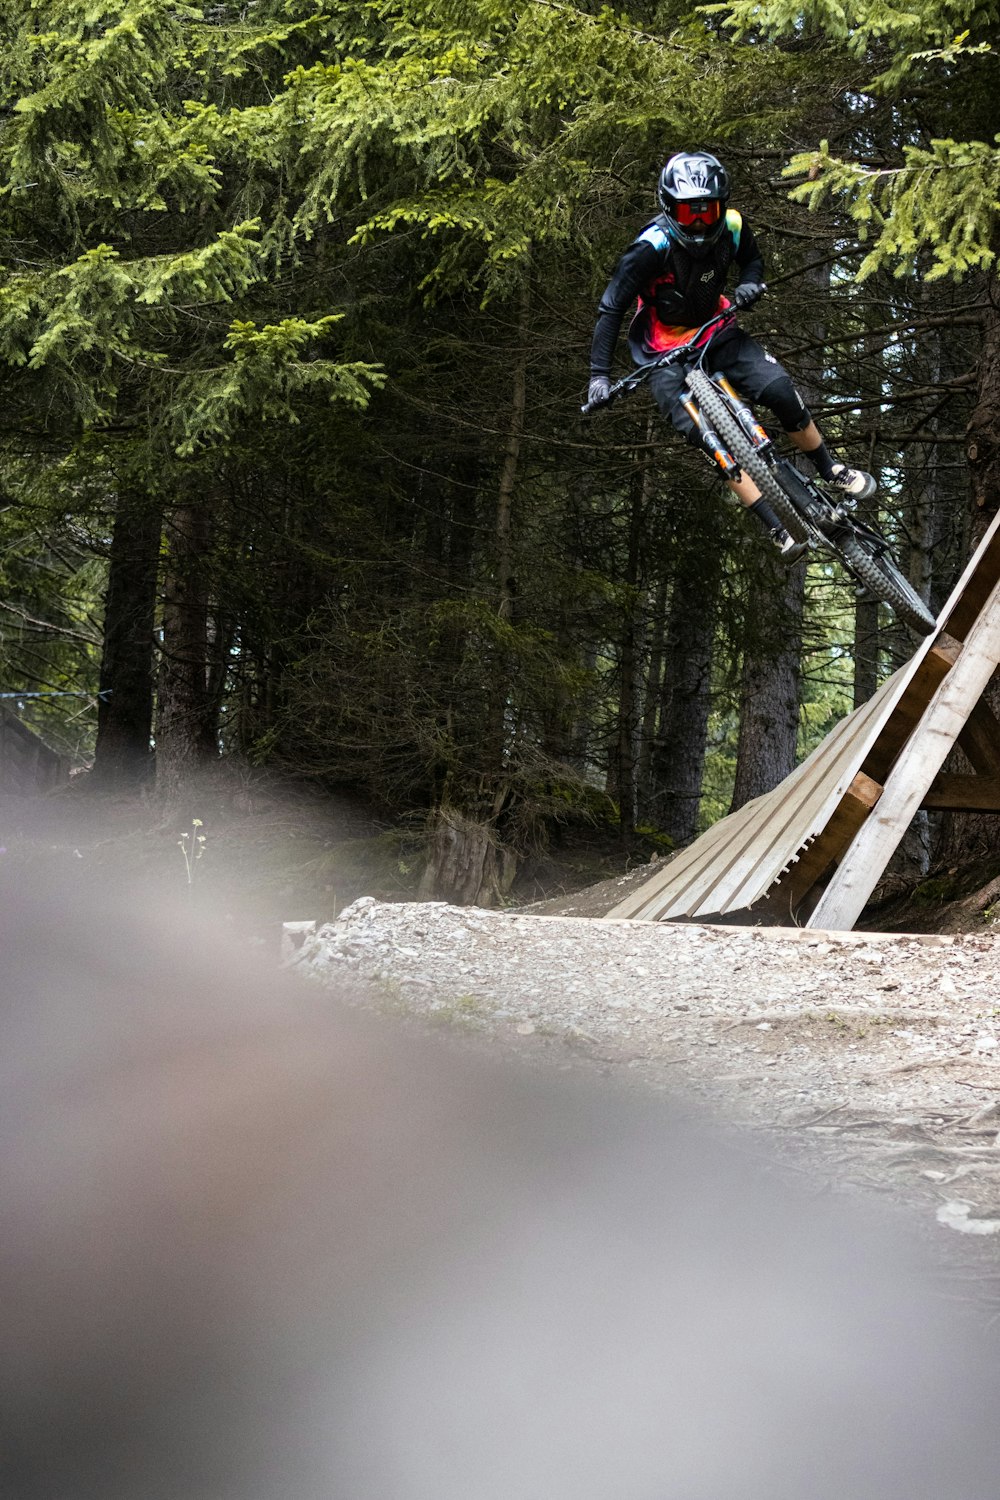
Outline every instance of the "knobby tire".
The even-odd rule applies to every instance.
[[[687,383],[708,420],[747,476],[751,478],[790,534],[798,541],[813,539],[812,528],[795,507],[766,461],[756,450],[715,385],[702,370],[692,370],[687,373]],[[936,626],[936,620],[920,596],[899,569],[890,553],[874,553],[860,537],[849,535],[827,543],[836,549],[862,585],[879,600],[891,607],[898,618],[922,635],[928,635]]]
[[[809,541],[812,535],[808,522],[802,517],[779,483],[766,461],[756,450],[715,385],[702,370],[692,370],[687,373],[686,381],[700,408],[742,470],[754,483],[790,535],[797,541]]]
[[[868,591],[890,606],[898,618],[922,635],[927,635],[936,628],[936,619],[920,596],[901,572],[889,554],[873,555],[862,539],[855,536],[846,536],[835,544],[851,570]]]

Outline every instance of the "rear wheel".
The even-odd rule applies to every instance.
[[[763,498],[771,507],[789,534],[797,541],[810,541],[812,533],[808,523],[800,514],[779,483],[770,467],[750,441],[717,388],[702,370],[690,370],[686,377],[686,382],[709,422],[748,478],[754,482]]]
[[[923,636],[931,633],[936,627],[936,619],[920,596],[902,573],[889,552],[880,552],[861,538],[851,535],[838,541],[837,548],[852,572],[870,593],[891,607],[897,617]]]

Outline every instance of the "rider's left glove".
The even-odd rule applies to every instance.
[[[736,287],[733,294],[733,300],[737,309],[743,310],[752,307],[760,298],[766,290],[766,284],[754,283],[742,283]]]

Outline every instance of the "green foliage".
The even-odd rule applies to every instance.
[[[101,609],[116,521],[139,501],[163,515],[155,669],[184,655],[168,637],[182,602],[203,598],[195,677],[211,686],[217,731],[226,750],[362,789],[393,819],[447,804],[522,852],[552,827],[619,807],[626,667],[634,665],[637,755],[668,725],[672,642],[657,634],[678,579],[694,577],[718,611],[704,820],[726,811],[734,770],[740,654],[769,605],[747,587],[749,541],[690,459],[637,401],[586,435],[576,425],[595,299],[620,251],[653,210],[654,171],[668,152],[700,141],[729,154],[741,207],[768,236],[769,278],[782,288],[755,325],[780,354],[832,341],[819,384],[836,440],[870,443],[851,402],[861,381],[858,355],[883,317],[913,318],[905,280],[884,286],[881,264],[984,266],[991,252],[994,145],[935,103],[934,142],[873,112],[903,54],[920,80],[991,65],[980,36],[882,10],[816,31],[828,10],[732,9],[754,44],[735,48],[719,19],[671,1],[621,7],[501,0],[266,0],[164,5],[157,0],[0,0],[9,45],[0,64],[0,219],[8,252],[0,284],[0,477],[9,500],[0,516],[6,601],[0,648],[8,680],[95,688],[103,640]],[[841,580],[812,578],[801,752],[806,753],[849,701],[851,602]],[[791,148],[822,174],[805,185],[816,219],[784,195],[778,161]],[[920,380],[889,357],[872,366],[870,404]],[[857,260],[845,205],[868,235],[871,298],[851,284]],[[803,282],[802,266],[828,255],[836,261],[831,294]],[[183,574],[176,516],[195,518],[199,545]],[[948,184],[975,184],[963,207]],[[903,462],[879,432],[885,465]],[[663,715],[645,711],[662,689]]]
[[[995,263],[1000,196],[1000,134],[992,142],[932,140],[927,147],[903,146],[903,165],[879,170],[833,158],[825,141],[815,153],[803,153],[793,158],[786,171],[791,177],[806,172],[812,180],[797,185],[792,195],[815,209],[827,198],[837,196],[845,201],[862,240],[872,245],[857,274],[861,281],[883,266],[891,266],[897,276],[916,274],[925,251],[931,251],[932,263],[923,273],[928,282],[947,276],[961,277],[977,269],[985,269]]]
[[[344,363],[308,356],[315,342],[321,342],[340,319],[337,314],[311,321],[294,317],[261,327],[249,321],[234,321],[224,342],[224,350],[233,356],[230,362],[214,370],[202,371],[179,386],[181,419],[176,422],[174,432],[177,453],[182,457],[190,456],[202,445],[221,442],[230,437],[238,424],[255,418],[267,422],[299,423],[303,397],[319,394],[361,410],[367,406],[372,390],[383,384],[385,377],[375,366],[361,362]]]
[[[90,552],[82,528],[60,538],[43,491],[26,465],[18,477],[20,504],[0,507],[0,684],[6,692],[23,687],[39,693],[80,695],[25,698],[17,708],[26,723],[57,749],[75,759],[88,747],[96,705],[97,669],[101,649],[100,608],[106,578],[103,563]]]
[[[793,155],[785,175],[807,177],[792,192],[814,210],[828,200],[843,202],[861,238],[871,246],[858,274],[862,280],[884,265],[902,277],[919,271],[930,280],[964,276],[995,264],[1000,203],[1000,135],[995,134],[996,46],[1000,14],[994,4],[974,9],[956,0],[922,0],[904,7],[879,0],[858,0],[846,7],[837,0],[765,0],[739,0],[707,9],[721,14],[736,37],[813,38],[844,88],[899,100],[903,115],[891,161],[881,164],[835,157],[825,139],[816,148]],[[934,129],[935,116],[952,129]]]
[[[893,71],[912,67],[915,61],[944,52],[950,57],[956,49],[963,50],[969,31],[956,35],[956,29],[973,14],[965,0],[921,0],[901,6],[878,0],[852,0],[848,5],[839,0],[769,0],[763,5],[753,0],[736,0],[724,5],[714,4],[704,8],[710,13],[723,13],[727,25],[739,39],[758,34],[776,39],[794,33],[825,39],[844,46],[850,53],[866,59],[885,41],[893,55]],[[988,6],[979,12],[978,20],[997,19]],[[927,52],[928,43],[935,44],[935,51]]]
[[[244,24],[236,7],[164,6],[157,0],[127,0],[101,5],[75,0],[53,0],[10,15],[13,41],[5,75],[9,121],[0,144],[8,232],[16,250],[0,294],[0,352],[10,365],[43,373],[64,418],[75,428],[137,423],[144,412],[153,444],[168,431],[181,458],[209,439],[229,437],[236,421],[294,419],[298,397],[320,386],[332,397],[361,407],[370,395],[367,364],[314,359],[314,338],[328,338],[330,318],[312,320],[310,335],[297,307],[274,319],[258,317],[268,302],[275,225],[283,216],[272,185],[264,237],[261,216],[245,214],[246,188],[236,188],[235,176],[253,177],[262,160],[278,165],[262,123],[273,96],[265,75],[255,70],[256,89],[268,106],[224,107],[235,77],[248,78],[255,51],[280,69],[286,49],[311,30],[318,40],[324,27],[287,15],[277,29]],[[253,321],[273,330],[255,345],[232,338],[233,323]],[[243,310],[239,319],[218,314],[235,304]]]

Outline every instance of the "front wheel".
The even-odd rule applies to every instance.
[[[708,421],[747,477],[751,479],[790,535],[798,542],[810,540],[812,534],[809,526],[780,485],[768,463],[754,447],[718,389],[703,371],[696,369],[687,373],[686,382]]]
[[[850,570],[868,591],[891,608],[898,618],[922,635],[930,634],[936,627],[936,620],[926,604],[901,571],[888,551],[874,548],[855,534],[838,540],[836,546]]]

